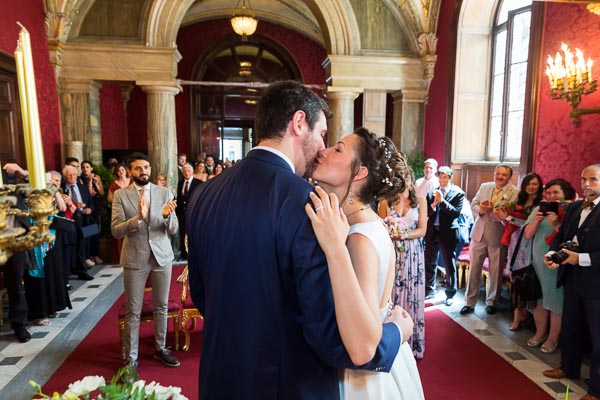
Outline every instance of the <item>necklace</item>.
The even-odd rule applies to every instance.
[[[371,206],[367,205],[365,206],[364,206],[346,215],[347,218],[351,216],[352,215],[364,210],[368,209]]]

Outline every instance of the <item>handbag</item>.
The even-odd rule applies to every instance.
[[[92,224],[86,226],[82,226],[81,229],[83,238],[87,238],[98,234],[99,232],[99,226],[96,222]]]
[[[513,268],[520,245],[524,231],[524,229],[522,229],[513,253],[510,266],[513,283],[513,289],[521,301],[532,301],[537,300],[543,297],[541,285],[534,268],[534,267],[531,263],[523,268],[514,271]]]

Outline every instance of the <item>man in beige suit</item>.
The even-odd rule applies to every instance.
[[[177,367],[180,362],[165,346],[167,327],[167,318],[168,298],[174,257],[169,236],[174,234],[178,229],[178,220],[174,214],[176,203],[171,192],[166,188],[149,183],[151,168],[148,157],[141,153],[134,153],[127,158],[129,173],[134,182],[130,185],[115,192],[112,207],[111,232],[116,239],[124,238],[120,262],[123,267],[124,290],[126,299],[125,310],[124,354],[127,364],[137,368],[140,317],[146,283],[149,276],[151,280],[155,330],[155,349],[154,358],[171,367]]]
[[[482,267],[487,256],[489,260],[489,289],[486,300],[486,313],[491,314],[495,313],[501,289],[503,270],[506,262],[507,252],[507,247],[500,243],[504,230],[504,226],[501,220],[497,216],[495,210],[505,204],[517,201],[518,188],[510,183],[512,175],[512,167],[501,164],[495,167],[494,181],[482,184],[471,203],[473,214],[476,219],[471,235],[470,252],[470,267],[465,297],[466,305],[460,310],[460,314],[465,315],[473,312],[480,291]]]

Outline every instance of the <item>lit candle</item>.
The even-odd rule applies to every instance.
[[[18,47],[15,51],[15,57],[18,78],[25,139],[25,146],[29,176],[29,182],[34,189],[42,189],[46,188],[45,172],[45,165],[39,117],[35,79],[31,49],[30,38],[28,31],[19,23],[22,28],[19,35]]]
[[[0,164],[0,187],[4,186],[3,185],[3,183],[2,172],[1,174],[2,170],[1,163]]]
[[[593,62],[590,57],[589,59],[588,57],[587,67],[588,77],[588,81],[591,82],[592,82],[592,68]]]

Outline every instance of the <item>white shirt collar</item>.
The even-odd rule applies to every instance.
[[[262,146],[258,145],[260,146],[255,146],[252,150],[256,149],[268,151],[279,156],[280,157],[288,164],[294,173],[295,173],[295,169],[294,165],[290,159],[282,152],[272,147],[266,146]]]

